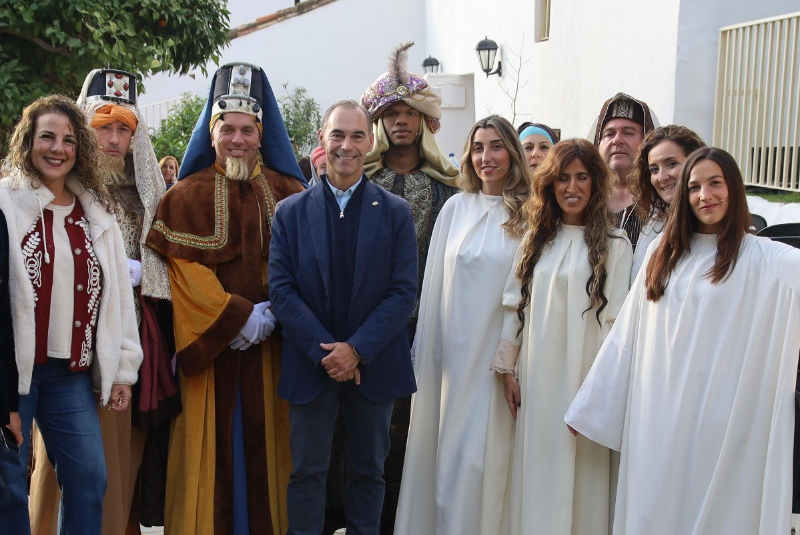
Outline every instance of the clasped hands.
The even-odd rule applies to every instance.
[[[332,343],[321,343],[319,348],[331,352],[320,361],[330,377],[338,382],[354,380],[357,385],[360,384],[360,371],[358,367],[360,359],[356,354],[352,346],[345,342],[336,342]]]
[[[235,350],[245,350],[255,344],[259,344],[269,336],[275,328],[277,321],[274,315],[269,309],[270,305],[270,301],[267,301],[255,304],[253,309],[245,324],[240,331],[231,342],[230,347]]]

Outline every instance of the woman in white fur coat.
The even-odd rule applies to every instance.
[[[0,185],[0,206],[8,221],[11,300],[19,381],[19,412],[11,415],[11,425],[28,437],[35,417],[53,462],[62,494],[61,533],[100,534],[106,477],[102,443],[93,390],[99,390],[99,403],[114,411],[126,411],[142,358],[125,251],[122,237],[97,170],[98,149],[96,139],[79,107],[65,96],[53,95],[40,98],[25,109],[13,134]],[[25,439],[18,455],[0,451],[0,525],[10,533],[29,533],[26,469],[29,445]]]

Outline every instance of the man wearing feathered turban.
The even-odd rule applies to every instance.
[[[361,102],[372,114],[375,144],[365,159],[365,172],[372,182],[407,200],[411,204],[418,250],[418,290],[417,303],[408,325],[408,341],[412,341],[416,328],[419,300],[433,226],[445,201],[458,192],[458,170],[443,154],[434,137],[440,128],[441,110],[441,99],[423,78],[407,70],[407,52],[414,42],[407,42],[396,47],[389,56],[388,72],[381,75],[362,93]],[[385,466],[386,492],[380,533],[392,534],[402,471],[410,414],[410,397],[403,397],[395,402],[391,428],[391,449]]]

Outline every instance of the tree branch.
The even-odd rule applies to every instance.
[[[524,60],[522,56],[524,49],[524,35],[523,33],[519,54],[510,47],[506,47],[510,55],[516,56],[518,65],[515,67],[512,62],[514,58],[510,58],[507,63],[508,71],[508,77],[514,81],[514,86],[513,91],[505,88],[499,79],[498,84],[501,89],[511,101],[511,109],[513,117],[512,124],[516,124],[517,112],[517,100],[520,90],[526,86],[528,82],[520,83],[520,75],[522,67],[530,61],[530,57]],[[515,72],[516,76],[512,75],[511,71]]]
[[[0,34],[3,33],[14,35],[23,39],[33,42],[46,51],[62,55],[68,58],[72,58],[74,56],[64,49],[59,47],[56,47],[47,43],[43,39],[28,36],[7,27],[0,27]]]

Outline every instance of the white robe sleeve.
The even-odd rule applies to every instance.
[[[630,376],[635,357],[631,349],[635,347],[639,320],[640,299],[645,297],[645,290],[642,284],[638,284],[627,296],[614,325],[605,340],[586,378],[565,415],[565,422],[578,432],[591,440],[616,451],[621,451],[623,432],[627,414],[627,405]],[[639,283],[643,282],[640,276]]]
[[[800,250],[788,245],[762,238],[758,238],[758,242],[765,257],[766,261],[775,272],[778,278],[788,285],[793,290],[796,295],[800,295],[800,277],[799,273],[800,265]]]
[[[629,292],[630,284],[629,274],[631,270],[633,255],[632,247],[629,240],[620,233],[620,238],[611,238],[609,261],[607,267],[608,278],[604,289],[604,293],[608,299],[601,336],[606,338],[617,318],[624,302]]]
[[[518,361],[521,344],[521,323],[517,315],[517,310],[521,295],[521,286],[516,274],[516,268],[521,252],[521,245],[517,251],[513,265],[505,283],[502,300],[504,314],[501,338],[489,370],[502,374],[511,373],[518,377]],[[530,314],[530,304],[526,309],[526,314]]]
[[[417,382],[419,382],[421,359],[431,359],[441,354],[441,303],[444,284],[445,270],[443,266],[445,253],[447,249],[447,241],[453,216],[455,201],[450,203],[446,202],[441,211],[434,225],[427,256],[425,273],[423,279],[415,338],[412,349],[412,359]],[[440,375],[441,371],[440,365],[435,367]]]

